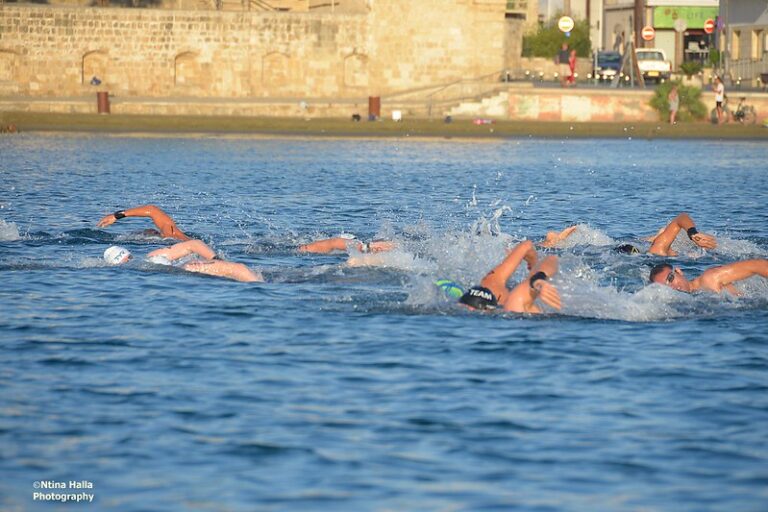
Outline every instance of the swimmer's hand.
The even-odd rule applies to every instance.
[[[538,298],[540,299],[546,304],[557,310],[561,310],[561,298],[555,286],[543,279],[539,279],[534,284],[534,289],[538,294]]]
[[[690,239],[698,246],[705,249],[713,249],[717,247],[717,243],[715,237],[711,235],[703,233],[695,233]]]
[[[369,251],[372,253],[391,251],[397,247],[397,243],[390,241],[373,241],[368,244]]]
[[[539,244],[541,247],[550,248],[554,247],[561,242],[565,240],[575,232],[578,226],[574,225],[567,228],[558,233],[558,232],[549,231],[546,236],[544,241]]]
[[[101,227],[102,228],[107,227],[115,223],[117,220],[114,214],[109,214],[105,216],[98,222],[97,227]]]

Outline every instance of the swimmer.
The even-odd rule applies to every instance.
[[[121,265],[126,263],[132,259],[132,255],[129,250],[123,247],[119,246],[111,246],[104,251],[103,257],[105,261],[109,264],[114,266]]]
[[[471,287],[458,301],[472,310],[492,310],[500,307],[507,311],[522,313],[542,313],[541,308],[534,302],[538,299],[552,307],[559,310],[561,306],[561,300],[558,291],[548,280],[558,272],[558,261],[556,256],[550,255],[537,263],[538,258],[533,241],[523,241],[510,251],[502,263],[489,272],[481,281],[479,286]],[[506,283],[524,259],[530,272],[526,280],[509,290]]]
[[[732,283],[744,280],[756,275],[768,278],[768,259],[752,259],[710,268],[704,271],[699,277],[688,280],[680,269],[666,263],[659,264],[653,267],[649,275],[650,282],[668,286],[676,290],[689,293],[702,290],[720,293],[724,290],[735,296],[741,295]]]
[[[298,248],[298,252],[318,254],[329,254],[335,252],[348,252],[351,250],[356,250],[361,253],[374,253],[390,251],[396,247],[396,243],[384,240],[376,240],[369,242],[363,242],[359,240],[353,235],[342,235],[340,236],[316,241],[308,244],[302,245]]]
[[[178,228],[172,218],[161,209],[154,205],[145,205],[125,210],[119,210],[102,218],[96,226],[104,228],[113,224],[118,220],[127,217],[149,217],[158,229],[156,230],[147,230],[148,234],[160,236],[167,238],[175,238],[184,242],[191,239]]]
[[[680,231],[684,230],[692,242],[698,246],[705,249],[712,249],[716,248],[717,244],[715,237],[698,231],[693,220],[687,213],[683,212],[673,219],[667,226],[663,228],[654,236],[648,239],[652,244],[648,252],[651,254],[659,256],[677,256],[677,253],[670,248],[672,244]]]
[[[713,249],[717,247],[717,242],[715,237],[698,231],[693,220],[687,213],[683,212],[670,221],[670,223],[663,227],[654,235],[645,239],[652,243],[647,253],[658,256],[677,256],[676,251],[672,250],[671,247],[677,236],[680,231],[684,230],[692,242],[703,249]],[[615,251],[630,254],[637,254],[642,253],[640,249],[631,244],[623,244],[615,248]]]
[[[196,261],[191,261],[179,264],[181,268],[189,272],[193,272],[230,279],[242,282],[260,282],[264,280],[262,275],[243,264],[220,259],[210,247],[200,240],[189,240],[175,244],[170,247],[158,249],[149,253],[146,258],[153,263],[169,265],[180,262],[187,257],[191,256],[201,258]],[[104,258],[110,265],[120,265],[128,262],[131,258],[131,254],[127,249],[113,245],[105,251]]]
[[[300,246],[297,250],[302,253],[325,254],[330,254],[336,252],[347,252],[349,256],[346,264],[353,267],[366,266],[381,266],[385,265],[386,260],[381,253],[390,251],[398,247],[395,242],[384,240],[374,240],[370,242],[363,242],[357,239],[354,235],[346,234],[336,237],[320,240]]]

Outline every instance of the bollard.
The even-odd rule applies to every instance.
[[[97,92],[97,112],[100,114],[110,114],[109,94],[108,92]]]

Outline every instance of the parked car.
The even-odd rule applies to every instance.
[[[653,81],[657,83],[670,78],[671,70],[671,64],[666,55],[664,49],[650,48],[641,48],[635,50],[639,70],[645,81]]]
[[[593,60],[593,76],[600,81],[612,81],[621,68],[622,64],[622,56],[619,52],[611,51],[598,51],[595,60]]]

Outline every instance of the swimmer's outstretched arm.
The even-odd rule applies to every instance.
[[[373,241],[366,244],[357,240],[339,237],[336,237],[317,241],[303,245],[298,248],[299,252],[322,254],[328,254],[336,251],[343,252],[347,252],[349,247],[356,247],[359,252],[384,252],[392,250],[396,247],[396,243],[391,241],[381,240]]]
[[[673,219],[655,238],[649,251],[650,254],[662,256],[676,256],[675,252],[671,250],[671,246],[681,229],[687,231],[689,238],[698,246],[707,249],[714,249],[717,245],[716,239],[711,235],[698,232],[692,219],[687,213],[683,212]]]
[[[573,234],[577,230],[577,225],[573,225],[564,229],[560,233],[552,231],[548,232],[544,240],[538,243],[539,247],[550,248],[555,247],[559,243],[563,241]]]
[[[125,217],[149,217],[154,223],[163,237],[176,238],[180,240],[189,240],[189,237],[182,232],[176,225],[172,218],[161,209],[154,205],[144,205],[125,210],[121,210],[105,216],[98,222],[97,227],[107,227],[113,224],[118,220]]]
[[[542,260],[540,264],[533,268],[527,279],[514,287],[504,302],[504,310],[522,313],[540,313],[541,309],[534,302],[538,299],[557,310],[561,309],[561,299],[555,286],[548,282],[558,271],[558,260],[556,256],[550,255]]]
[[[227,261],[215,260],[216,261],[196,262],[186,263],[183,268],[188,271],[226,278],[242,282],[263,282],[264,280],[261,273],[253,270],[243,264],[234,262]]]
[[[158,249],[149,253],[148,258],[156,256],[163,256],[169,260],[174,261],[193,253],[198,255],[207,260],[212,260],[216,255],[212,249],[200,240],[188,240],[188,241],[177,243],[170,247]]]
[[[359,241],[338,237],[320,240],[300,246],[298,249],[299,252],[303,252],[321,254],[328,254],[337,251],[347,252],[347,243],[357,243],[361,245]]]
[[[527,263],[530,270],[535,265],[537,260],[537,254],[533,242],[527,240],[520,243],[515,247],[509,251],[505,259],[496,267],[489,272],[481,281],[480,285],[489,289],[494,293],[501,303],[508,292],[506,283],[524,259]]]
[[[738,294],[738,291],[732,285],[733,283],[744,280],[757,275],[768,278],[768,259],[750,259],[712,268],[707,270],[696,280],[699,286],[716,292],[720,292],[724,289],[733,294]]]

